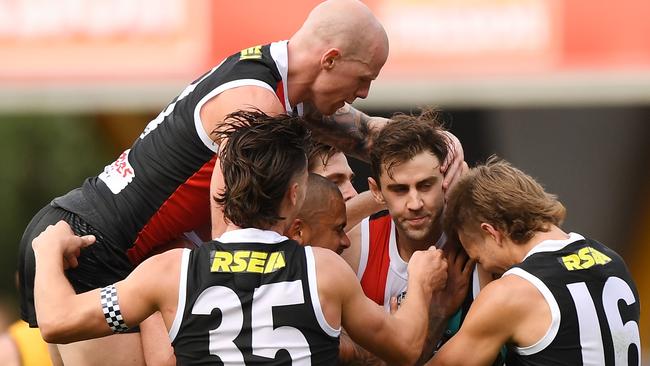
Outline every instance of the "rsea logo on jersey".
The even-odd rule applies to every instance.
[[[587,269],[595,265],[604,265],[610,262],[611,258],[599,251],[591,247],[583,247],[573,254],[561,257],[563,264],[569,271]]]
[[[256,46],[252,47],[242,50],[240,53],[240,60],[261,59],[262,57],[261,45]]]
[[[279,251],[270,253],[257,251],[240,250],[238,251],[214,251],[211,268],[211,272],[233,272],[238,273],[242,272],[257,273],[272,273],[286,266],[284,251]]]

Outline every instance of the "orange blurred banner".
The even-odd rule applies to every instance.
[[[94,83],[139,82],[187,79],[197,76],[229,54],[249,46],[290,37],[318,1],[285,1],[248,0],[242,2],[195,0],[0,0],[0,80],[22,83],[74,81]],[[594,71],[629,70],[650,70],[650,0],[622,0],[616,3],[585,0],[371,0],[366,2],[382,21],[389,35],[391,48],[388,62],[381,79],[446,78],[501,75],[560,73],[577,69]]]
[[[211,39],[211,2],[207,0],[92,0],[0,0],[0,79],[14,81],[77,81],[108,82],[123,81],[127,82],[159,78],[172,78],[186,75],[204,67],[209,55]]]

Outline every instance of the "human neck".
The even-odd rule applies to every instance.
[[[290,105],[294,107],[301,103],[311,100],[311,86],[314,80],[314,71],[318,70],[318,65],[311,64],[308,55],[310,53],[309,44],[304,44],[300,35],[295,35],[289,41],[287,47],[288,61],[287,84],[287,95]]]
[[[396,243],[399,255],[406,262],[408,262],[415,251],[422,250],[426,250],[437,243],[442,234],[442,230],[441,223],[436,222],[430,233],[426,238],[419,240],[411,239],[400,230],[398,226],[396,226]]]
[[[273,231],[281,235],[284,235],[285,227],[285,220],[280,220],[275,225],[266,227],[257,227],[256,229],[269,231]],[[223,232],[226,232],[243,229],[243,228],[234,224],[229,222],[226,227],[226,230]]]

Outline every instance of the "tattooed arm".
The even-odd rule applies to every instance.
[[[387,364],[376,356],[355,343],[343,328],[340,337],[340,344],[339,359],[337,365],[342,366],[359,366],[363,365],[374,366],[385,366]]]
[[[368,162],[369,149],[375,136],[388,121],[388,119],[381,117],[371,117],[356,109],[348,104],[346,104],[331,116],[323,116],[312,107],[305,105],[305,117],[315,139],[329,145],[336,147],[345,153]]]

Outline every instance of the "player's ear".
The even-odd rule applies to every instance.
[[[371,177],[368,178],[368,183],[370,191],[373,197],[377,203],[384,205],[386,203],[378,183]]]
[[[492,225],[488,223],[483,222],[480,226],[483,235],[486,235],[492,238],[495,242],[500,244],[501,242],[502,236],[500,232]]]
[[[329,70],[333,69],[341,54],[339,49],[337,48],[329,48],[322,56],[320,62],[321,68],[325,70]]]
[[[288,195],[289,201],[291,202],[291,206],[295,207],[298,203],[299,193],[299,184],[296,182],[292,182],[294,183],[291,183],[290,187],[287,193]]]
[[[302,220],[300,219],[294,219],[294,220],[287,230],[286,232],[286,236],[302,245],[304,245],[305,244],[303,239],[302,232],[304,224]]]

